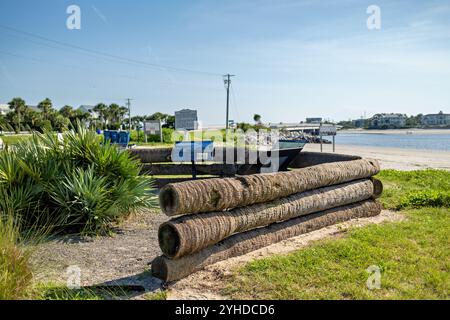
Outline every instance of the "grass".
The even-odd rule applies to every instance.
[[[407,172],[388,170],[383,172],[378,176],[385,184],[385,191],[381,200],[386,207],[391,209],[400,208],[407,219],[401,222],[392,222],[350,230],[346,236],[340,239],[331,239],[318,241],[306,248],[285,256],[277,256],[252,262],[235,271],[223,293],[233,298],[246,299],[448,299],[450,295],[450,249],[448,237],[450,233],[450,209],[443,207],[423,207],[414,210],[411,205],[400,205],[408,195],[425,190],[429,192],[444,192],[449,189],[450,172],[434,170]],[[366,270],[371,266],[377,266],[381,272],[381,284],[380,289],[369,290],[366,283],[370,274]]]
[[[0,215],[0,300],[14,300],[27,298],[30,296],[32,284],[32,271],[29,262],[31,251],[19,243],[22,241],[18,224],[11,215]]]
[[[14,145],[22,141],[29,139],[32,136],[30,135],[8,135],[6,136],[0,136],[0,137],[6,145]]]
[[[409,207],[418,207],[413,205],[408,205],[408,198],[412,199],[416,195],[423,193],[430,195],[439,193],[443,198],[445,194],[449,195],[450,189],[450,171],[428,169],[428,170],[409,171],[383,170],[377,177],[382,180],[385,188],[381,200],[385,208],[390,209],[401,209]]]
[[[144,299],[149,300],[167,300],[167,292],[162,290],[153,293],[149,293],[144,295]]]

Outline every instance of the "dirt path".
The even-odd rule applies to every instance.
[[[220,293],[233,269],[251,260],[265,257],[276,254],[285,254],[305,246],[312,241],[341,234],[351,226],[361,226],[369,224],[400,220],[402,216],[396,212],[384,211],[380,216],[363,219],[359,219],[322,229],[269,246],[245,255],[217,263],[184,279],[166,286],[159,280],[151,276],[149,271],[151,261],[161,253],[158,245],[157,232],[159,225],[169,218],[158,212],[148,212],[137,215],[115,230],[116,234],[112,237],[83,238],[77,237],[62,237],[38,246],[34,252],[32,261],[37,271],[35,278],[37,282],[48,282],[65,285],[69,276],[68,268],[79,268],[81,275],[81,282],[82,286],[101,285],[117,285],[138,286],[147,293],[157,292],[163,288],[168,288],[168,299],[224,299]],[[144,291],[127,292],[127,297],[133,299],[144,299]]]

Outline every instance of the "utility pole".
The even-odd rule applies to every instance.
[[[129,98],[125,99],[127,100],[128,113],[129,119],[129,131],[131,134],[131,100],[133,100]]]
[[[226,132],[228,132],[229,124],[229,96],[231,81],[231,77],[232,77],[236,76],[234,75],[227,74],[223,76],[224,78],[224,84],[227,91],[226,110]]]

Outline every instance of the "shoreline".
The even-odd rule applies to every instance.
[[[392,169],[408,171],[412,170],[429,169],[439,169],[450,170],[450,152],[429,150],[409,149],[386,147],[364,146],[336,144],[336,153],[360,156],[364,158],[372,158],[379,161],[382,169]],[[320,144],[306,144],[303,151],[320,152]],[[332,153],[332,144],[323,144],[323,152]]]
[[[412,133],[412,135],[416,134],[427,135],[431,135],[450,134],[450,129],[444,129],[446,128],[439,129],[435,128],[435,129],[409,128],[411,129],[387,129],[383,130],[377,129],[345,129],[337,131],[339,136],[339,133],[354,134],[403,134]]]

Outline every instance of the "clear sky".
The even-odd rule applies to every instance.
[[[196,108],[204,124],[221,124],[225,117],[225,92],[221,74],[234,73],[230,118],[239,121],[251,122],[254,113],[261,114],[264,122],[293,122],[316,116],[337,120],[345,120],[379,112],[423,113],[450,112],[450,1],[428,1],[284,0],[192,0],[130,1],[48,0],[0,0],[0,103],[7,103],[12,97],[21,96],[32,106],[49,96],[56,106],[119,102],[124,105],[126,97],[132,98],[132,114],[150,114],[157,111],[170,113],[182,108]],[[81,30],[70,30],[66,27],[67,7],[74,4],[81,8]],[[369,16],[366,11],[371,4],[381,8],[381,30],[368,30],[366,23]],[[118,59],[60,44],[68,44],[129,59]],[[190,72],[151,65],[160,65],[205,72]],[[3,28],[4,26],[31,33],[27,34]]]

